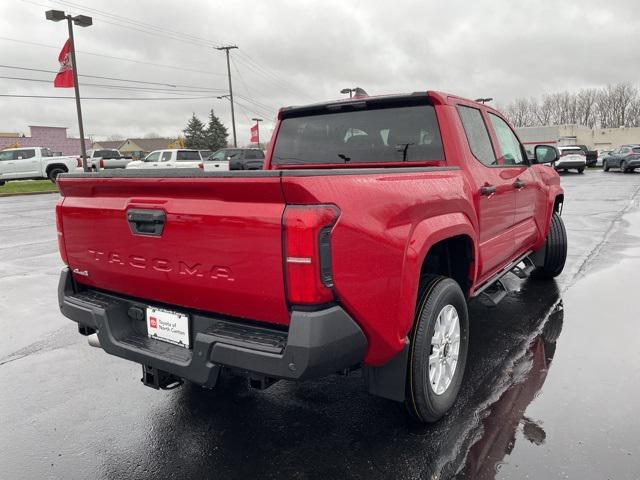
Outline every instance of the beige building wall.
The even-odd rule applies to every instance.
[[[518,135],[527,148],[531,150],[537,144],[549,143],[558,146],[576,144],[585,145],[592,150],[611,150],[625,144],[640,144],[640,127],[602,129],[598,128],[593,129],[580,125],[552,125],[554,126],[524,127],[516,129]]]

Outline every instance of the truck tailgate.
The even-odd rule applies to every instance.
[[[260,178],[232,177],[178,178],[115,178],[96,176],[66,177],[58,180],[62,196],[60,211],[68,262],[77,282],[91,287],[144,299],[151,304],[167,304],[271,323],[286,325],[289,320],[284,288],[282,253],[282,215],[285,206],[279,176],[269,176]],[[158,218],[163,217],[161,232],[145,232],[145,218]]]

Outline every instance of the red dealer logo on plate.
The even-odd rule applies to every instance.
[[[152,328],[157,328],[157,319],[154,317],[152,315],[149,319],[150,325]]]

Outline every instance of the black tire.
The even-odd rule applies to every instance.
[[[550,228],[545,243],[545,257],[543,266],[537,267],[535,271],[536,276],[541,278],[550,279],[559,275],[563,270],[566,261],[567,251],[567,240],[566,231],[562,219],[557,213],[553,213]]]
[[[62,173],[66,173],[66,169],[65,169],[61,167],[53,167],[48,173],[48,177],[51,182],[55,183],[56,181],[57,176]]]
[[[609,167],[606,161],[603,161],[603,169],[606,173],[607,172],[609,171]]]
[[[578,168],[577,170],[579,174],[583,174],[584,172],[584,168]]]
[[[4,186],[6,182],[4,180],[0,180],[0,186]]]
[[[467,305],[465,297],[458,283],[448,277],[431,275],[423,278],[421,285],[413,328],[411,335],[407,372],[405,405],[412,419],[420,423],[435,422],[447,413],[455,401],[463,379],[467,356],[469,331]],[[448,305],[453,306],[458,314],[460,330],[460,341],[457,364],[450,383],[440,395],[436,394],[429,380],[429,357],[432,352],[432,340],[438,315]]]
[[[626,173],[628,172],[627,168],[626,161],[622,160],[620,164],[620,170],[622,173]]]

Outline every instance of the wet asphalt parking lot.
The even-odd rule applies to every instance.
[[[59,314],[56,290],[61,263],[57,251],[54,211],[57,194],[0,198],[0,471],[0,479],[62,478],[66,479],[261,478],[327,479],[332,478],[424,478],[639,479],[640,471],[640,174],[595,171],[562,175],[566,196],[563,216],[569,236],[569,254],[565,271],[554,284],[509,278],[513,292],[495,309],[471,303],[471,344],[463,388],[451,413],[438,423],[424,428],[409,424],[399,404],[367,395],[358,373],[302,383],[279,382],[266,391],[249,390],[240,378],[227,379],[211,392],[189,385],[170,391],[155,391],[140,384],[140,367],[90,347],[72,322]]]

